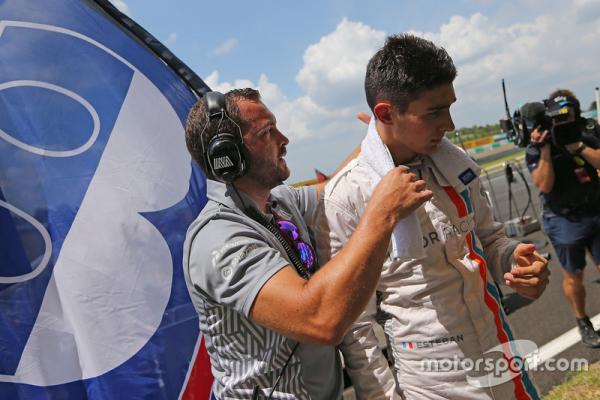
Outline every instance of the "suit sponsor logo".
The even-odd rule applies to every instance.
[[[463,342],[464,338],[463,334],[459,334],[459,335],[447,337],[438,338],[426,341],[413,342],[414,346],[418,349],[423,348],[429,348],[448,344],[453,343]]]
[[[460,236],[465,234],[470,231],[474,228],[474,224],[473,219],[469,218],[461,221],[455,224],[449,225],[443,225],[439,227],[439,231],[432,231],[427,233],[423,235],[424,248],[437,242],[445,242],[449,239],[456,236]]]
[[[459,176],[459,178],[464,185],[468,185],[471,182],[476,178],[476,174],[474,172],[471,168],[467,168],[466,170],[462,172]]]

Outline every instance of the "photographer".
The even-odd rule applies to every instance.
[[[546,130],[537,126],[531,133],[531,140],[526,149],[526,163],[532,175],[533,182],[540,191],[544,210],[544,229],[551,240],[563,269],[563,287],[564,293],[575,315],[583,343],[591,347],[600,347],[600,337],[595,331],[585,311],[585,289],[583,285],[583,270],[586,264],[585,253],[587,247],[590,251],[594,261],[600,268],[600,184],[596,169],[600,168],[600,139],[583,133],[585,128],[580,113],[579,102],[571,91],[560,89],[552,93],[546,103],[546,115],[551,114],[554,109],[557,116]],[[574,117],[566,122],[558,119],[562,117],[572,112]]]

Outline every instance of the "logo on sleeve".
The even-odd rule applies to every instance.
[[[459,178],[464,185],[468,185],[471,182],[476,178],[476,174],[474,172],[471,168],[467,168],[466,170],[462,172],[459,176]]]

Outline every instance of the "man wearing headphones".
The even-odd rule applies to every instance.
[[[431,193],[415,175],[398,168],[393,169],[379,183],[355,232],[339,254],[320,267],[308,232],[317,214],[321,187],[292,188],[281,184],[290,174],[284,158],[288,139],[277,129],[275,117],[261,101],[259,93],[252,89],[240,89],[224,94],[210,92],[192,108],[186,126],[186,142],[191,155],[207,175],[207,204],[188,230],[184,250],[184,272],[188,289],[200,319],[200,326],[210,356],[214,378],[213,397],[218,400],[228,398],[251,399],[260,397],[278,399],[341,399],[343,384],[340,362],[334,346],[340,342],[346,330],[362,310],[374,292],[393,226],[431,197]]]

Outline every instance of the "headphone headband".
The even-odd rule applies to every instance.
[[[222,118],[226,116],[229,118],[226,112],[226,103],[224,95],[222,93],[213,91],[206,93],[204,97],[208,114],[210,120],[216,117],[220,117]]]

